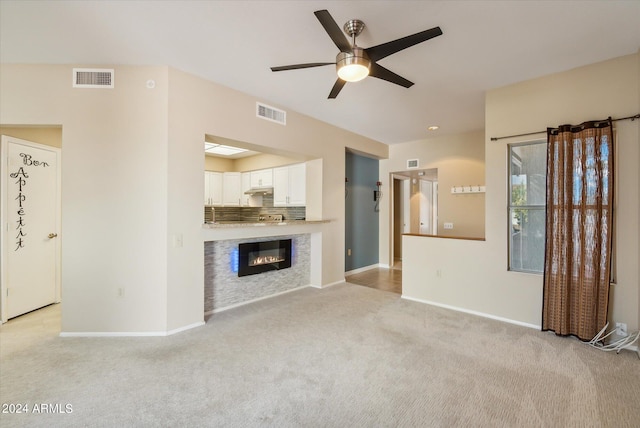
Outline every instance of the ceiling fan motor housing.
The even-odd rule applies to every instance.
[[[343,77],[340,73],[345,71],[345,66],[355,66],[346,68],[359,68],[362,70],[363,74],[360,80],[366,77],[370,68],[371,63],[364,49],[354,46],[352,52],[340,52],[336,58],[336,69],[339,75],[343,80],[350,81],[357,81],[353,77],[347,78]],[[364,73],[364,69],[366,69],[367,73]]]

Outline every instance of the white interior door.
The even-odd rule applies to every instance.
[[[433,180],[432,185],[432,200],[431,206],[432,204],[432,235],[438,235],[438,182]]]
[[[420,189],[420,234],[433,234],[432,227],[433,199],[433,187],[431,181],[421,180],[419,185]]]
[[[404,234],[410,233],[410,179],[406,179],[402,181],[402,215],[403,227],[402,229]]]
[[[2,182],[2,255],[1,259],[2,285],[1,301],[2,305],[2,321],[59,301],[59,263],[60,247],[58,234],[60,230],[60,149],[46,146],[10,137],[2,136],[2,160],[0,169]]]

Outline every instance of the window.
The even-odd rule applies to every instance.
[[[546,176],[546,140],[527,143],[509,145],[509,198],[508,205],[509,233],[509,270],[527,272],[542,273],[544,268],[545,234]]]

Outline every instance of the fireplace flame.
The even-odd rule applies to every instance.
[[[284,258],[281,258],[273,256],[259,256],[261,257],[257,257],[251,261],[250,266],[254,266],[266,264],[277,263],[284,261]]]

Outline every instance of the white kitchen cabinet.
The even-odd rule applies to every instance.
[[[222,205],[223,193],[223,174],[219,172],[205,171],[204,174],[204,205],[213,205],[218,206]]]
[[[289,193],[289,172],[288,167],[279,167],[273,169],[273,202],[274,206],[287,206],[287,204]]]
[[[242,179],[240,172],[223,172],[222,198],[222,202],[223,206],[240,206],[242,197],[241,191],[242,185],[241,179]]]
[[[250,201],[251,196],[244,193],[251,188],[251,172],[243,172],[241,175],[241,194],[242,206],[251,206]]]
[[[265,169],[263,170],[251,171],[251,187],[269,187],[273,186],[273,169]]]
[[[291,206],[306,206],[306,164],[303,163],[289,166],[289,199],[288,204]]]
[[[306,206],[306,165],[303,163],[273,169],[274,206]]]

